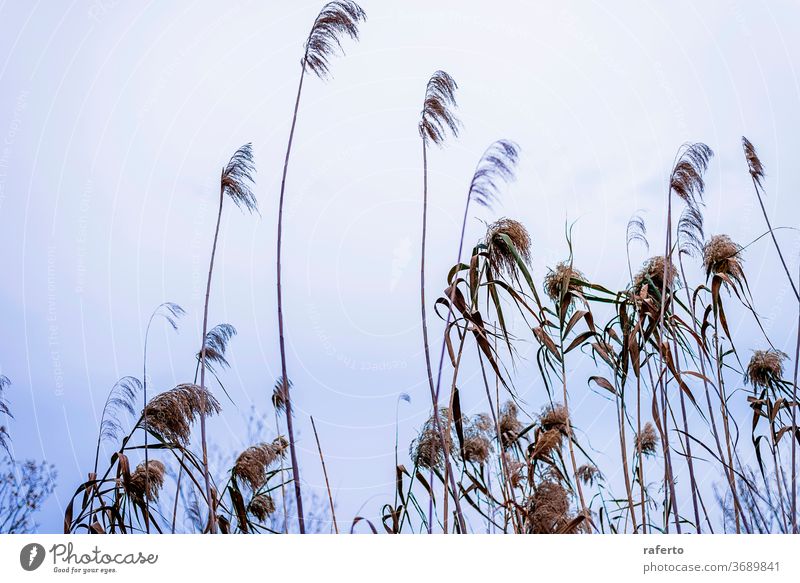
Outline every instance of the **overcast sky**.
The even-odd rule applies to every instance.
[[[308,415],[316,420],[341,514],[348,523],[363,502],[372,513],[392,497],[395,406],[401,392],[412,400],[400,405],[401,454],[430,410],[419,324],[418,273],[421,196],[421,155],[417,124],[427,78],[441,68],[457,79],[461,137],[430,153],[429,301],[440,293],[455,254],[464,196],[476,162],[489,143],[500,138],[514,139],[523,150],[517,179],[493,211],[477,209],[469,221],[468,242],[479,239],[487,222],[504,215],[521,220],[532,233],[535,278],[566,255],[564,225],[574,220],[575,263],[593,280],[620,289],[626,284],[625,225],[632,213],[643,208],[655,249],[660,248],[666,182],[677,148],[686,141],[705,141],[716,153],[709,171],[705,210],[708,233],[726,233],[745,245],[765,231],[740,148],[742,134],[756,143],[767,171],[768,208],[777,225],[799,227],[800,84],[795,67],[800,51],[800,4],[795,1],[554,2],[435,0],[363,0],[368,17],[359,43],[346,42],[347,57],[333,60],[331,81],[306,80],[287,188],[284,268],[287,338],[305,487],[322,494],[323,485]],[[246,420],[252,406],[267,415],[267,434],[275,429],[269,399],[280,365],[276,334],[274,250],[278,187],[304,39],[322,2],[233,0],[228,2],[95,2],[0,2],[0,371],[14,382],[8,394],[16,419],[9,423],[17,457],[46,459],[59,467],[59,489],[40,518],[44,531],[59,531],[65,502],[90,469],[99,416],[109,388],[122,375],[140,376],[144,330],[151,311],[162,301],[176,301],[188,311],[177,334],[160,323],[151,338],[149,362],[153,386],[163,390],[193,378],[220,169],[237,147],[254,143],[260,218],[226,205],[210,310],[211,323],[231,322],[240,332],[230,345],[231,370],[222,377],[234,403],[222,398],[226,413],[210,422],[212,441],[228,452],[247,446]],[[774,344],[792,353],[795,313],[771,245],[764,238],[745,254],[749,282]],[[583,430],[612,423],[613,410],[576,372],[573,389],[576,424]],[[514,381],[533,412],[545,401],[534,361],[522,361]],[[461,389],[470,412],[485,408],[468,365]],[[741,318],[736,333],[747,349],[764,347],[749,319]],[[797,272],[798,237],[783,230],[792,269]],[[611,460],[604,433],[592,430],[592,447]]]

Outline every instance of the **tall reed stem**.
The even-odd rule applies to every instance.
[[[286,179],[293,140],[298,114],[300,101],[305,73],[305,59],[304,59],[297,91],[288,143],[283,167],[279,203],[277,233],[277,256],[276,261],[277,283],[277,307],[281,364],[281,382],[285,400],[287,428],[292,466],[292,470],[297,510],[298,527],[301,534],[305,534],[305,525],[300,478],[294,433],[291,398],[287,369],[284,331],[281,258],[282,246],[282,230]]]
[[[224,199],[224,187],[220,186],[220,190],[218,211],[208,273],[204,307],[203,324],[201,340],[200,363],[200,386],[205,391],[206,349],[206,337],[208,330],[208,315],[212,276],[220,228]],[[205,411],[201,411],[200,416],[203,474],[205,493],[209,511],[208,526],[211,533],[216,533],[217,529],[216,510],[214,506],[214,499],[211,494],[211,486],[208,461]]]

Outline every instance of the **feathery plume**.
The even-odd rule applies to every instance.
[[[116,440],[121,432],[122,426],[120,418],[121,412],[133,416],[135,413],[135,404],[139,394],[142,390],[142,382],[132,376],[125,376],[117,381],[109,393],[101,416],[100,435],[101,441],[108,440]]]
[[[255,167],[253,159],[252,146],[249,142],[236,151],[222,171],[221,178],[221,187],[224,193],[239,207],[251,212],[257,211],[257,202],[252,187],[254,180]]]
[[[460,124],[451,109],[457,106],[455,98],[456,82],[446,72],[439,70],[434,73],[427,83],[424,103],[419,126],[419,131],[422,138],[437,145],[441,145],[446,137],[448,130],[457,138]]]
[[[682,146],[678,160],[670,176],[670,189],[688,204],[694,206],[697,198],[702,198],[705,186],[703,175],[714,152],[706,145],[700,142]]]
[[[492,431],[492,423],[488,415],[482,413],[471,418],[464,431],[463,457],[465,461],[474,463],[483,464],[489,457],[492,451],[491,439]]]
[[[659,440],[656,430],[651,422],[647,422],[644,427],[635,437],[635,446],[637,451],[641,451],[643,455],[655,455]]]
[[[139,464],[136,469],[131,475],[129,482],[127,486],[128,492],[132,497],[141,502],[145,500],[157,499],[164,482],[165,466],[160,460],[151,460],[148,462]]]
[[[678,222],[678,242],[679,252],[693,257],[700,253],[703,249],[704,231],[703,225],[704,221],[702,213],[698,207],[694,205],[687,205],[682,212]]]
[[[215,363],[225,368],[229,368],[230,365],[225,356],[229,340],[238,333],[234,326],[230,324],[223,323],[215,326],[207,332],[204,342],[206,363]],[[197,355],[198,360],[201,358],[202,349]]]
[[[768,350],[759,350],[755,351],[747,367],[746,374],[746,379],[755,387],[767,388],[774,387],[781,379],[783,375],[783,361],[788,358],[786,354],[777,350],[770,349]]]
[[[329,75],[329,59],[336,52],[343,54],[341,38],[345,36],[357,41],[359,37],[358,24],[366,20],[366,14],[358,4],[349,0],[328,2],[322,9],[316,18],[306,42],[303,64],[320,79],[327,79]]]
[[[569,511],[570,507],[568,494],[562,484],[549,479],[540,483],[535,489],[527,504],[527,523],[528,531],[533,534],[553,534],[558,532],[570,522]]]
[[[292,384],[291,379],[284,383],[282,378],[279,378],[275,383],[272,396],[273,407],[280,412],[286,411],[286,403],[288,396],[288,392],[291,388]]]
[[[164,318],[174,330],[178,330],[177,320],[185,315],[185,310],[178,304],[171,302],[164,302],[157,307],[152,316],[160,316]]]
[[[544,281],[544,288],[546,293],[554,303],[559,304],[563,300],[572,305],[576,296],[580,294],[583,286],[582,284],[586,281],[585,275],[580,271],[576,269],[568,262],[563,261],[558,263],[554,269],[549,269]]]
[[[186,383],[164,392],[151,399],[145,408],[144,415],[147,420],[147,425],[149,430],[163,437],[166,441],[184,446],[188,444],[191,432],[191,425],[201,414],[206,416],[220,412],[221,408],[216,398],[206,389],[194,384]]]
[[[512,277],[517,271],[518,267],[514,251],[518,254],[521,259],[526,263],[530,260],[531,240],[527,231],[523,225],[517,221],[505,217],[489,225],[486,236],[486,244],[488,248],[489,260],[493,270],[498,273],[504,273]]]
[[[553,404],[544,408],[540,416],[540,425],[544,431],[556,430],[565,435],[569,433],[569,414],[566,406],[559,404]]]
[[[271,465],[283,457],[288,446],[288,442],[283,436],[279,436],[270,443],[263,443],[246,448],[238,457],[233,468],[233,475],[248,483],[253,491],[257,491],[265,482],[267,471]]]
[[[273,498],[268,494],[262,493],[255,496],[251,501],[249,507],[250,513],[260,522],[265,522],[268,517],[275,512],[275,506]]]
[[[634,278],[633,287],[636,292],[640,292],[643,287],[648,288],[656,293],[648,294],[657,296],[661,294],[665,267],[665,260],[664,256],[654,256],[646,261],[641,269]],[[671,260],[667,260],[666,272],[667,276],[667,284],[666,288],[669,292],[674,286],[678,273],[676,268]]]
[[[733,241],[726,235],[714,235],[708,242],[703,249],[703,263],[708,277],[711,273],[725,275],[738,282],[744,278],[741,255],[742,247]]]
[[[646,236],[647,232],[646,225],[643,216],[640,214],[634,214],[628,221],[626,229],[626,243],[628,247],[635,241],[640,242],[649,251],[649,243]]]
[[[742,141],[743,150],[747,161],[750,175],[759,187],[761,187],[764,176],[764,168],[754,146],[747,138],[743,136]]]
[[[411,443],[411,457],[419,467],[430,469],[441,467],[444,462],[445,451],[442,445],[442,437],[437,429],[435,420],[432,414],[423,426],[418,437]],[[448,451],[453,451],[453,446],[452,431],[443,430],[442,433],[446,442]],[[448,418],[448,408],[440,408],[438,416],[440,425]]]
[[[491,208],[498,197],[499,182],[510,182],[513,178],[519,155],[519,147],[513,142],[506,140],[498,140],[489,146],[481,158],[471,181],[469,193],[469,198],[484,207]]]
[[[512,445],[517,439],[523,427],[522,423],[518,420],[518,409],[516,405],[513,401],[507,401],[501,409],[498,423],[501,440],[501,444],[504,449]]]

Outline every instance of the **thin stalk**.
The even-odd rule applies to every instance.
[[[313,417],[312,415],[310,418],[319,454],[326,485],[330,506],[332,516],[332,520],[336,535],[339,531],[336,519],[334,504],[323,454],[318,434]]]
[[[438,403],[433,377],[428,336],[425,293],[425,265],[427,230],[428,175],[427,152],[427,141],[423,136],[422,141],[423,163],[423,203],[420,280],[421,315],[425,358],[430,391],[432,399],[434,423],[440,436],[444,451],[448,451],[443,429],[439,420]],[[451,470],[449,457],[445,455],[445,470],[448,475],[452,490],[455,496],[454,502],[461,533],[466,533],[466,525],[464,520],[453,474]],[[429,505],[428,530],[432,533],[432,499]],[[445,484],[445,498],[447,494],[447,488]]]
[[[204,307],[203,324],[201,340],[200,363],[200,387],[205,390],[206,335],[208,331],[208,314],[212,277],[215,258],[221,222],[224,198],[224,189],[221,185],[220,190],[218,211],[208,273]],[[209,510],[208,526],[211,533],[216,533],[217,525],[215,505],[212,497],[208,461],[206,427],[205,411],[201,411],[200,419],[204,487]]]
[[[304,58],[297,92],[288,142],[283,168],[279,201],[277,233],[277,256],[276,261],[277,283],[277,307],[281,364],[281,382],[283,386],[286,410],[287,430],[289,441],[293,480],[296,500],[298,524],[300,534],[305,534],[305,526],[299,470],[296,449],[293,425],[292,408],[287,370],[284,329],[282,290],[282,275],[281,264],[283,213],[284,209],[285,188],[291,151],[298,114],[305,72],[305,60]]]
[[[798,534],[797,515],[797,471],[796,460],[798,432],[796,415],[798,406],[798,393],[797,389],[798,385],[798,365],[800,362],[800,302],[798,302],[798,311],[797,336],[794,364],[792,392],[792,446],[791,454],[792,458],[791,472],[792,476],[791,485],[791,500],[792,530],[793,534]]]

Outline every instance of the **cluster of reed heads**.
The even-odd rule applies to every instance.
[[[591,281],[575,264],[569,228],[565,258],[550,269],[541,283],[533,278],[530,265],[536,248],[522,223],[504,217],[489,225],[484,237],[465,252],[466,223],[475,205],[492,210],[516,169],[520,148],[508,139],[492,143],[480,159],[465,194],[463,222],[455,262],[444,280],[444,293],[430,306],[425,298],[429,149],[457,136],[462,124],[456,116],[456,81],[438,70],[426,84],[418,128],[423,157],[422,230],[420,261],[420,319],[432,412],[409,447],[409,463],[396,462],[395,493],[374,516],[354,516],[349,531],[367,526],[372,532],[516,533],[797,532],[797,352],[791,381],[786,378],[787,356],[773,345],[763,328],[746,278],[743,247],[724,234],[707,237],[703,230],[704,176],[713,154],[704,143],[681,146],[666,186],[664,251],[631,268],[631,248],[649,249],[644,220],[636,214],[627,227],[629,285],[617,291]],[[306,40],[280,189],[277,222],[277,300],[281,369],[272,397],[278,438],[240,451],[228,472],[216,476],[209,464],[206,422],[222,408],[208,381],[229,365],[225,353],[235,330],[229,323],[209,328],[208,314],[214,262],[223,210],[228,201],[247,212],[258,209],[252,187],[255,168],[250,144],[240,148],[222,170],[217,220],[209,266],[202,337],[193,381],[148,396],[146,339],[142,379],[124,377],[111,390],[103,413],[94,468],[68,505],[64,532],[114,533],[183,531],[187,513],[198,531],[212,533],[289,532],[288,501],[299,533],[307,530],[293,424],[292,393],[287,367],[281,281],[283,207],[293,138],[305,76],[325,79],[343,38],[357,39],[366,14],[351,0],[327,3],[316,19]],[[595,391],[610,402],[591,426],[613,437],[614,447],[598,462],[588,432],[573,422],[572,400],[584,391]],[[750,141],[742,141],[748,170],[772,240],[799,305],[797,289],[764,206],[764,169]],[[730,332],[728,313],[755,320],[763,334],[749,360]],[[514,379],[520,343],[535,347],[536,378]],[[155,310],[149,324],[161,318],[174,328],[184,309],[167,302]],[[539,405],[524,403],[514,387],[520,382],[535,386]],[[461,379],[460,372],[467,358],[479,365],[479,381]],[[486,413],[464,412],[461,394],[484,403]],[[445,327],[440,339],[429,335],[430,307]],[[700,261],[706,277],[690,283],[685,266]],[[739,423],[734,412],[750,406],[752,423]],[[332,495],[328,487],[332,531],[339,532]],[[101,464],[101,444],[111,445],[113,455]],[[328,474],[318,434],[314,428],[322,469]],[[587,375],[567,374],[577,360]],[[283,522],[269,521],[283,506]],[[125,434],[123,417],[135,420]]]

